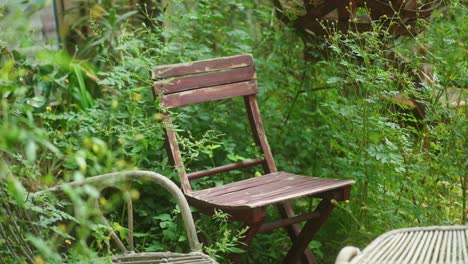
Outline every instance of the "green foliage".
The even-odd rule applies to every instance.
[[[13,9],[32,12],[37,8],[24,4],[1,6],[0,24],[9,27],[0,41],[0,203],[0,260],[22,262],[77,262],[113,253],[109,237],[109,229],[96,221],[96,212],[89,206],[88,197],[97,198],[96,190],[89,187],[65,190],[65,200],[48,197],[33,201],[26,198],[33,192],[64,181],[78,180],[96,174],[137,168],[155,171],[178,181],[176,172],[167,163],[159,105],[152,98],[149,72],[152,65],[182,62],[242,53],[254,53],[260,89],[259,100],[269,140],[279,168],[286,171],[325,177],[354,179],[356,183],[349,202],[339,203],[332,216],[310,246],[320,262],[332,262],[338,250],[346,244],[365,245],[381,233],[398,227],[449,224],[467,224],[467,183],[465,145],[466,108],[449,105],[452,92],[467,86],[465,7],[436,13],[426,32],[411,39],[395,39],[380,28],[364,33],[334,34],[320,42],[328,54],[315,62],[304,61],[305,46],[292,28],[276,20],[272,4],[255,1],[170,1],[156,10],[146,25],[135,23],[137,14],[120,1],[112,9],[108,0],[89,6],[92,12],[74,25],[75,37],[73,56],[38,45],[28,36],[29,30],[22,21],[28,20]],[[190,168],[208,168],[259,156],[259,150],[253,146],[240,101],[226,100],[181,109],[174,113],[185,162]],[[139,193],[135,209],[136,248],[140,251],[187,251],[182,222],[167,195],[137,182],[133,187]],[[213,218],[204,217],[196,222],[208,241],[204,251],[224,262],[229,254],[241,252],[240,240],[245,231],[227,221],[225,213],[217,212]],[[259,235],[242,261],[249,263],[278,263],[290,245],[286,232],[280,231]],[[106,198],[104,208],[118,235],[125,238],[125,218],[120,212],[125,205],[116,194]],[[231,180],[258,174],[261,168],[196,181],[195,188],[224,184]],[[424,64],[433,64],[437,78],[431,83],[422,83],[419,74]],[[423,115],[396,100],[397,96],[405,96],[424,111]],[[297,212],[310,211],[317,203],[301,200],[295,205]],[[394,50],[404,56],[398,63],[389,56]],[[268,212],[269,219],[277,215],[274,209]],[[459,100],[466,100],[463,89]]]
[[[204,250],[212,257],[223,263],[229,263],[229,254],[240,254],[246,251],[239,246],[243,246],[242,238],[244,238],[244,234],[247,230],[247,228],[239,229],[234,227],[228,219],[229,215],[224,213],[221,211],[215,211],[212,217],[212,222],[204,220],[198,222],[198,224],[203,231],[208,240],[208,236],[212,236],[213,242],[208,245],[205,245]]]

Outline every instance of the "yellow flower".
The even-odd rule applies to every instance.
[[[100,197],[99,201],[102,206],[103,204],[103,206],[107,204],[107,199],[104,197]]]
[[[45,262],[43,258],[41,257],[36,257],[35,260],[35,264],[45,264]]]
[[[105,10],[104,9],[103,7],[98,4],[96,4],[91,8],[90,13],[91,17],[95,18],[99,18],[103,15]]]
[[[129,192],[130,196],[132,200],[138,200],[140,197],[140,193],[139,191],[135,189],[131,189]]]
[[[142,97],[141,94],[137,93],[134,93],[133,96],[134,101],[138,102],[139,101],[140,101]]]
[[[127,162],[126,161],[121,159],[121,160],[116,161],[116,163],[115,163],[118,168],[122,169],[126,167],[127,166]]]
[[[68,239],[66,239],[65,242],[66,244],[71,245],[71,241]]]
[[[62,232],[66,232],[66,226],[63,224],[59,224],[58,227],[58,229]]]
[[[164,119],[164,115],[160,113],[156,113],[153,115],[153,119],[157,121],[162,121]]]
[[[145,139],[144,135],[142,134],[136,134],[134,137],[135,140],[139,141]]]
[[[118,107],[119,103],[116,99],[113,99],[111,103],[112,108],[114,109]]]

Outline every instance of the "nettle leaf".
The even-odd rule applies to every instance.
[[[120,225],[121,224],[117,222],[113,222],[112,224],[112,228],[113,228],[115,232],[119,234],[120,238],[124,240],[127,239],[127,235],[128,229],[125,228]]]
[[[36,108],[40,108],[44,106],[46,102],[46,98],[43,96],[35,96],[37,97],[33,97],[26,100],[26,103]]]
[[[244,253],[245,251],[245,250],[235,247],[230,247],[228,250],[229,252],[234,253]]]
[[[153,219],[155,219],[163,221],[168,221],[172,220],[172,218],[170,214],[160,214],[162,215],[154,216]]]
[[[163,230],[163,232],[162,232],[165,238],[172,240],[178,239],[177,238],[177,236],[173,231],[169,230]]]
[[[32,141],[30,141],[26,144],[25,149],[25,151],[26,157],[29,162],[33,162],[36,160],[37,146],[36,142]]]
[[[8,183],[7,188],[9,193],[12,194],[15,200],[17,205],[20,207],[24,207],[26,196],[27,191],[26,190],[19,180],[15,177],[12,176],[8,178]]]
[[[163,251],[165,248],[160,242],[156,241],[154,242],[150,245],[146,247],[145,246],[145,251],[150,252],[152,252]]]
[[[335,84],[340,83],[342,82],[342,78],[334,76],[335,77],[331,77],[327,79],[326,83],[329,84]]]
[[[134,234],[133,232],[133,236],[136,237],[141,238],[142,237],[146,237],[150,235],[146,233],[135,232]]]
[[[247,159],[243,157],[236,154],[229,153],[228,155],[227,153],[227,158],[230,160],[234,162],[243,161]]]

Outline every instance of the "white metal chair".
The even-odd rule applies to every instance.
[[[451,263],[455,264],[468,263],[468,226],[434,226],[430,227],[407,228],[390,231],[378,237],[361,252],[358,248],[349,246],[342,249],[337,258],[335,264],[374,264],[381,263],[394,264],[419,263],[423,264],[430,263]]]

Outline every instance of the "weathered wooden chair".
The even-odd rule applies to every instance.
[[[264,156],[236,163],[205,170],[187,173],[183,163],[172,120],[169,112],[163,112],[166,128],[166,142],[170,161],[174,164],[179,175],[183,191],[189,203],[204,213],[212,214],[214,209],[219,209],[229,214],[234,221],[240,221],[249,227],[244,242],[249,243],[257,233],[269,232],[274,229],[286,227],[293,243],[283,263],[295,263],[299,258],[306,263],[314,263],[315,259],[307,246],[327,218],[334,207],[332,200],[341,201],[349,199],[351,187],[354,181],[350,180],[328,179],[297,175],[277,170],[264,130],[256,97],[258,91],[254,63],[251,55],[240,55],[188,63],[168,65],[154,67],[152,72],[154,96],[159,99],[163,108],[169,109],[197,103],[243,96],[254,140]],[[262,165],[266,174],[217,187],[200,190],[192,190],[190,180],[260,164]],[[303,215],[296,216],[288,201],[306,196],[322,199],[316,209]],[[282,219],[275,222],[264,223],[265,207],[270,205],[277,205]],[[306,221],[302,231],[298,223]]]
[[[107,226],[110,231],[110,236],[116,246],[122,253],[112,256],[112,262],[126,264],[134,263],[143,264],[151,263],[206,264],[216,264],[217,262],[201,252],[201,245],[198,240],[193,220],[189,206],[182,193],[176,185],[166,177],[156,173],[148,171],[127,171],[101,175],[88,178],[82,181],[68,183],[42,191],[33,194],[33,199],[50,192],[58,193],[66,186],[71,187],[75,187],[87,184],[93,185],[100,192],[109,187],[116,188],[123,192],[123,196],[127,203],[128,240],[128,247],[126,247],[102,213],[99,203],[99,198],[96,198],[94,203],[99,212],[102,223]],[[135,180],[147,180],[155,183],[161,186],[172,195],[180,209],[182,217],[184,223],[191,252],[187,253],[159,252],[135,252],[133,236],[133,205],[127,188],[129,186],[120,184]],[[100,261],[96,260],[97,263],[107,263],[108,261]]]

